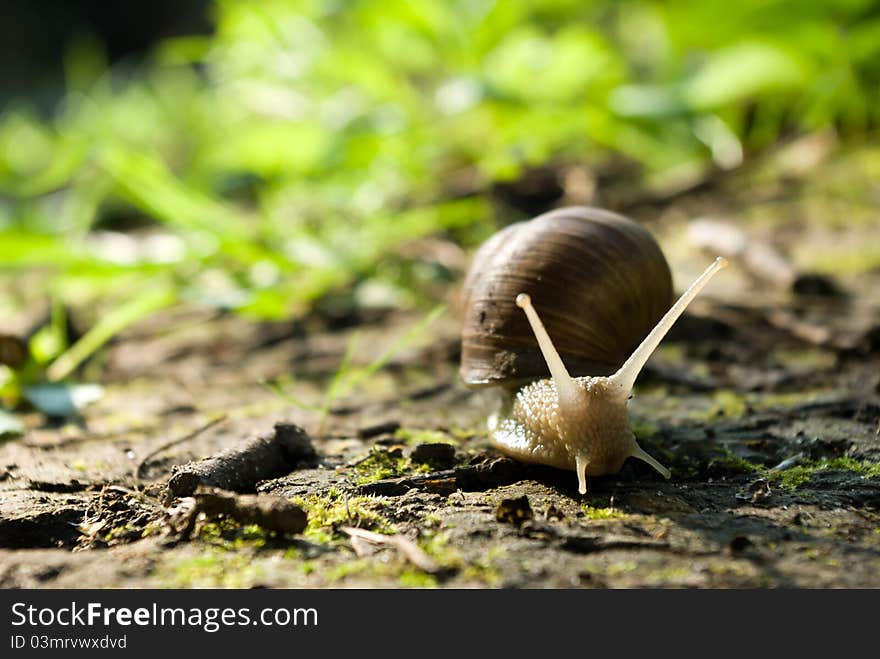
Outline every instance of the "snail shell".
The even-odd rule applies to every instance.
[[[674,293],[669,265],[654,237],[640,225],[616,213],[589,207],[567,207],[548,212],[528,221],[513,224],[493,235],[477,252],[464,284],[463,299],[465,311],[460,375],[471,386],[502,385],[510,388],[550,375],[525,316],[511,303],[520,292],[530,295],[556,347],[572,375],[605,375],[616,371],[669,308]]]

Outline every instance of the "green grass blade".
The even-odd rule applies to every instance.
[[[153,313],[174,303],[176,299],[176,293],[170,288],[163,288],[159,290],[153,290],[134,298],[110,312],[106,315],[72,346],[57,358],[47,369],[47,380],[56,381],[66,378],[83,362],[114,336],[133,323]]]

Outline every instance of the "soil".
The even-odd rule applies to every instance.
[[[124,331],[100,356],[105,395],[75,420],[59,421],[28,413],[26,436],[0,442],[0,587],[551,587],[880,587],[880,269],[847,258],[878,257],[877,150],[823,155],[805,171],[778,154],[741,173],[715,177],[699,188],[662,198],[645,195],[623,210],[647,223],[667,252],[680,291],[709,261],[690,239],[694,218],[733,220],[753,240],[776,247],[800,275],[794,281],[775,279],[759,264],[735,260],[681,319],[640,378],[629,412],[641,446],[673,470],[667,481],[643,463],[630,460],[617,475],[593,478],[582,497],[573,472],[522,465],[499,455],[488,444],[485,418],[498,404],[499,392],[467,389],[457,378],[460,314],[454,305],[385,367],[330,407],[329,413],[300,408],[260,383],[274,380],[295,399],[319,404],[355,333],[363,352],[354,360],[362,365],[398,342],[423,314],[382,309],[339,315],[316,313],[294,321],[267,324],[195,308],[177,308]],[[318,460],[251,486],[256,493],[287,498],[309,515],[305,532],[285,535],[226,515],[200,516],[184,535],[179,521],[192,499],[170,497],[166,486],[174,467],[229,451],[283,421],[307,429]],[[412,543],[365,542],[344,527],[401,535]]]

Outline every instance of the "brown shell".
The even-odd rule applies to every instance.
[[[569,207],[548,212],[533,219],[508,226],[491,237],[477,252],[464,284],[463,301],[465,316],[462,336],[461,377],[472,386],[499,384],[512,387],[550,375],[524,314],[513,302],[519,292],[528,294],[572,376],[611,374],[621,365],[671,305],[673,293],[671,272],[658,243],[645,228],[620,215],[593,207]]]

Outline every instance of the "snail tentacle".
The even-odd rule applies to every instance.
[[[587,490],[587,482],[586,471],[588,463],[586,456],[582,453],[578,453],[575,458],[576,464],[576,472],[578,480],[578,490],[581,495],[586,494]]]
[[[665,478],[669,479],[671,475],[670,470],[661,464],[654,458],[639,446],[636,443],[630,455],[630,456],[642,460],[651,466]]]
[[[666,313],[638,347],[615,374],[609,377],[609,381],[619,386],[624,396],[628,397],[640,372],[651,355],[679,317],[716,272],[726,267],[728,263],[726,259],[718,257],[690,286]]]
[[[576,383],[571,377],[531,302],[530,296],[524,293],[519,293],[515,299],[516,305],[524,311],[552,376],[557,392],[560,408],[570,408],[578,404],[581,398],[578,394],[579,389]]]

